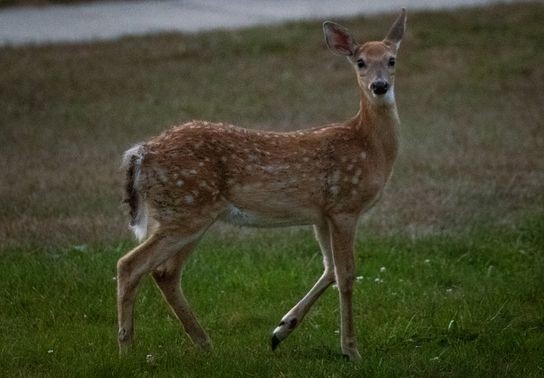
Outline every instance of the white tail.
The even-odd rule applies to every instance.
[[[145,147],[140,144],[134,146],[123,154],[122,164],[121,168],[126,170],[127,176],[125,185],[126,197],[125,202],[129,204],[131,212],[130,216],[131,220],[129,225],[136,237],[140,242],[144,240],[147,234],[148,220],[147,207],[142,197],[141,184],[141,169],[142,163],[145,153]]]
[[[313,129],[282,133],[249,130],[229,125],[194,121],[171,129],[145,143],[134,147],[125,153],[124,161],[127,172],[126,192],[131,211],[131,225],[137,237],[145,241],[118,261],[118,292],[119,344],[122,351],[131,343],[133,332],[132,310],[137,286],[142,276],[150,272],[174,312],[195,344],[210,349],[210,340],[192,312],[180,289],[180,272],[185,261],[206,229],[217,220],[251,226],[313,225],[323,255],[324,272],[311,290],[284,316],[272,335],[273,350],[298,326],[313,304],[329,285],[335,281],[339,288],[341,308],[341,345],[343,353],[353,360],[360,358],[356,343],[352,317],[352,286],[355,274],[353,244],[358,219],[379,197],[391,174],[398,147],[398,119],[394,94],[394,68],[397,51],[405,29],[406,14],[404,9],[383,41],[357,44],[346,29],[332,22],[325,22],[323,26],[327,44],[334,53],[346,56],[355,70],[360,90],[361,105],[356,117],[346,122]]]

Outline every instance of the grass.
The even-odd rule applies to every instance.
[[[369,237],[357,245],[358,275],[362,276],[355,285],[355,314],[363,361],[358,366],[344,362],[339,351],[337,292],[333,288],[326,293],[298,330],[273,353],[268,348],[270,332],[281,317],[319,276],[321,268],[319,253],[309,234],[300,231],[288,238],[254,237],[241,241],[207,238],[189,263],[184,276],[184,289],[216,345],[211,356],[194,350],[149,278],[142,284],[136,309],[136,349],[126,360],[117,359],[115,319],[115,260],[128,248],[126,244],[100,249],[76,248],[10,251],[0,262],[0,298],[4,304],[0,325],[3,336],[0,367],[5,376],[148,376],[417,376],[511,376],[528,377],[542,375],[544,350],[544,306],[542,273],[544,269],[544,217],[529,218],[515,228],[474,230],[463,237],[436,235],[413,239],[402,237]]]
[[[120,153],[132,144],[158,133],[171,124],[194,118],[231,122],[245,127],[288,130],[346,119],[356,112],[358,104],[354,76],[344,61],[325,50],[318,21],[227,32],[126,38],[113,42],[1,48],[0,55],[0,173],[0,299],[4,305],[0,314],[0,371],[6,376],[173,375],[198,376],[409,376],[413,375],[542,376],[544,349],[543,289],[544,209],[544,127],[543,4],[515,4],[446,12],[425,12],[409,14],[409,29],[397,63],[397,94],[402,125],[402,148],[393,178],[382,200],[361,226],[357,251],[359,281],[356,290],[356,322],[364,361],[358,366],[341,361],[338,344],[338,309],[336,292],[329,290],[297,331],[273,354],[267,349],[270,330],[320,274],[320,257],[308,231],[252,231],[220,226],[211,231],[188,264],[183,286],[217,348],[211,356],[196,353],[148,280],[141,289],[136,314],[138,343],[134,354],[124,361],[117,360],[115,337],[115,260],[132,246],[126,227],[126,216],[120,205],[122,173],[118,171]],[[364,39],[383,38],[392,16],[339,20]]]

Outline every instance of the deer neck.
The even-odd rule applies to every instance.
[[[400,122],[397,111],[396,103],[393,91],[390,95],[393,99],[390,101],[385,101],[378,103],[368,98],[368,95],[361,90],[360,97],[360,108],[358,112],[351,122],[353,126],[358,130],[359,134],[375,143],[382,148],[386,156],[391,158],[391,162],[395,160],[398,152],[399,136],[398,130]]]

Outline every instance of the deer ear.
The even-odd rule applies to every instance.
[[[384,40],[385,43],[394,45],[398,49],[406,28],[406,9],[402,7],[401,13],[393,24],[390,30]]]
[[[323,29],[327,46],[334,53],[338,55],[351,56],[353,55],[357,46],[347,29],[340,25],[330,21],[323,22]]]

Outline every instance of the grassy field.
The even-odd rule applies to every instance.
[[[119,362],[116,352],[115,292],[115,261],[132,246],[120,200],[123,174],[118,171],[120,152],[172,124],[194,118],[230,122],[252,128],[291,130],[348,118],[356,112],[358,104],[355,80],[346,62],[325,50],[319,21],[230,32],[128,38],[113,42],[0,49],[0,301],[0,372],[5,376],[181,375],[186,376],[407,376],[417,375],[540,376],[544,374],[544,145],[544,54],[542,50],[544,5],[525,4],[446,12],[409,14],[409,29],[398,60],[396,87],[402,126],[402,149],[392,180],[383,199],[362,224],[357,246],[358,276],[354,308],[363,361],[357,365],[342,362],[339,350],[337,294],[329,290],[298,330],[274,354],[268,350],[268,336],[281,317],[316,280],[322,270],[317,246],[306,229],[255,231],[224,226],[215,227],[199,247],[185,271],[184,289],[217,348],[210,356],[194,350],[148,279],[141,289],[136,312],[137,347],[133,355]],[[365,40],[384,37],[392,16],[339,20]]]
[[[188,297],[214,342],[215,351],[209,355],[195,350],[169,311],[149,278],[142,285],[136,310],[136,346],[133,354],[121,361],[117,359],[115,300],[115,260],[128,245],[99,249],[70,248],[42,251],[15,250],[3,257],[0,266],[2,309],[0,327],[2,337],[0,370],[4,376],[144,376],[148,375],[281,377],[286,376],[510,376],[529,377],[543,375],[544,329],[543,270],[544,218],[521,222],[516,228],[476,230],[460,237],[428,236],[414,240],[402,237],[368,238],[357,246],[358,280],[355,286],[356,318],[363,361],[356,365],[343,361],[339,349],[337,291],[330,288],[298,330],[273,353],[269,348],[270,333],[279,320],[320,274],[320,256],[309,233],[300,232],[288,238],[252,237],[242,241],[207,238],[186,268],[184,287]]]

